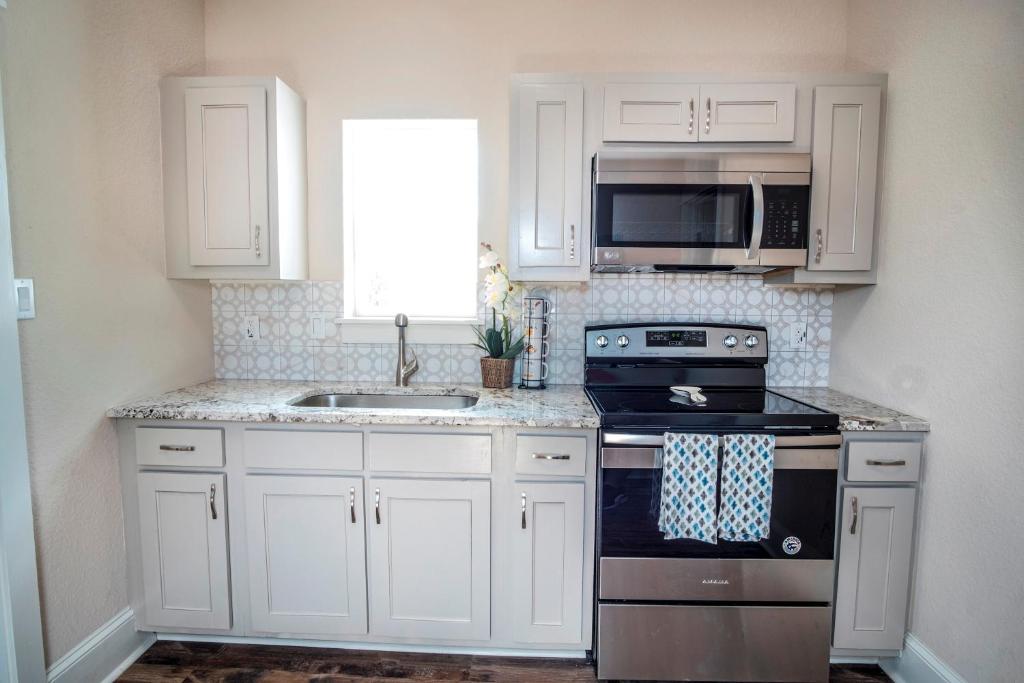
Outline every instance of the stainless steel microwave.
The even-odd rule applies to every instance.
[[[809,153],[782,153],[601,152],[594,156],[592,199],[592,270],[598,272],[719,271],[758,273],[781,267],[806,265],[811,161]]]

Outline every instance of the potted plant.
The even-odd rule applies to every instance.
[[[480,258],[479,267],[490,271],[485,277],[485,304],[491,311],[490,327],[474,328],[479,341],[476,345],[487,354],[481,358],[482,385],[487,388],[509,388],[512,382],[516,357],[521,353],[524,343],[523,335],[513,342],[512,324],[518,312],[515,301],[518,286],[510,281],[507,268],[500,262],[498,255],[488,243],[480,243],[486,251]]]

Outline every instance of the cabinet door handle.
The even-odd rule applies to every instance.
[[[709,96],[706,101],[706,109],[705,132],[710,134],[711,116],[711,99]]]
[[[354,487],[350,487],[349,493],[350,495],[350,520],[352,524],[357,522],[355,507],[355,491]]]
[[[261,257],[260,232],[260,225],[256,223],[255,228],[255,253],[257,257]]]
[[[853,515],[850,530],[850,535],[855,535],[857,527],[858,519],[858,499],[855,495],[851,500],[852,511]]]
[[[197,448],[193,445],[181,445],[167,444],[163,444],[159,446],[159,450],[163,451],[184,452],[194,452]]]
[[[821,255],[825,248],[825,243],[821,233],[821,228],[818,228],[815,234],[818,244],[814,249],[814,263],[821,263]]]
[[[378,487],[375,491],[375,514],[376,524],[379,525],[381,524],[380,506],[380,490]]]
[[[694,126],[694,98],[691,97],[689,100],[689,114],[688,131],[688,135],[692,135]]]
[[[527,495],[524,491],[521,495],[521,529],[527,529]]]
[[[569,256],[570,260],[575,259],[575,227],[573,223],[570,227],[570,245]]]
[[[568,454],[542,453],[534,453],[530,456],[534,459],[543,460],[569,460],[571,456]]]
[[[906,460],[901,459],[899,460],[883,460],[867,459],[866,464],[870,466],[906,466],[907,464]]]
[[[218,516],[215,504],[216,492],[216,485],[211,483],[210,487],[209,500],[210,505],[211,517],[213,520],[217,520]]]

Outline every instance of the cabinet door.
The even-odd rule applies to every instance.
[[[877,86],[822,86],[815,88],[812,145],[812,179],[810,213],[811,235],[808,270],[871,270],[875,215],[875,199],[879,145],[881,89]]]
[[[583,123],[583,89],[581,84],[528,84],[520,86],[518,121],[518,195],[515,199],[518,212],[518,267],[553,266],[578,266],[581,261],[583,176],[582,153]]]
[[[226,525],[225,478],[222,474],[139,473],[138,479],[145,609],[145,622],[147,626],[227,629],[231,627]]]
[[[490,483],[485,481],[370,479],[366,504],[369,532],[371,633],[376,635],[438,639],[485,640],[490,637]]]
[[[697,123],[697,110],[700,93],[698,84],[610,84],[605,87],[603,139],[608,142],[696,142],[698,138]]]
[[[839,560],[833,644],[836,648],[902,650],[909,588],[909,576],[915,493],[913,488],[858,488],[844,488],[842,521],[840,528]]]
[[[186,119],[186,162],[190,263],[195,266],[222,265],[265,265],[269,263],[268,196],[268,152],[266,94],[264,87],[226,87],[222,88],[189,88],[185,95]]]
[[[796,87],[792,84],[701,84],[700,89],[699,128],[699,138],[701,142],[728,142],[765,141],[790,142],[794,140],[795,122]]]
[[[249,475],[246,479],[246,503],[252,628],[259,632],[331,636],[367,633],[367,622],[364,524],[362,503],[363,487],[362,478],[302,477]]]
[[[582,483],[517,483],[515,504],[519,511],[513,547],[513,562],[514,637],[516,641],[528,643],[572,644],[582,641],[584,513],[584,487]]]

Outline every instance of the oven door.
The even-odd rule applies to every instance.
[[[768,538],[757,542],[719,541],[716,545],[688,539],[666,540],[658,528],[662,475],[660,446],[605,444],[601,453],[599,567],[599,599],[608,600],[803,602],[831,603],[832,593],[839,435],[785,436],[777,436],[770,531]],[[617,441],[658,443],[660,435],[615,435]]]

